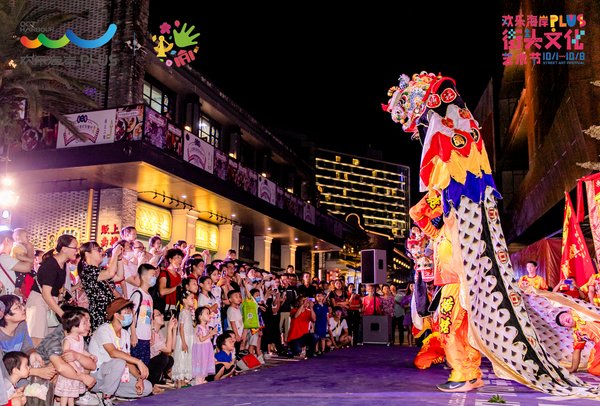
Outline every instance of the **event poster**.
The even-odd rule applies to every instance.
[[[136,105],[134,106],[130,106],[117,108],[116,114],[116,118],[115,141],[138,141],[142,139],[143,129],[144,109],[144,105]]]
[[[188,131],[184,131],[184,140],[183,159],[188,162],[212,174],[214,170],[214,156],[215,154],[214,147]]]
[[[218,176],[221,180],[227,180],[228,172],[228,160],[227,155],[223,152],[219,150],[215,149],[215,153],[214,155],[215,159],[214,166],[215,164],[214,174]]]
[[[276,184],[265,177],[259,175],[258,180],[258,197],[268,202],[273,205],[276,205],[277,199]]]
[[[173,124],[172,123],[168,123],[165,142],[166,146],[166,150],[172,154],[178,157],[182,156],[183,149],[182,130]]]
[[[164,150],[166,146],[166,141],[167,119],[155,111],[147,107],[146,106],[145,113],[144,139],[149,143]]]
[[[85,146],[110,143],[114,142],[115,132],[115,127],[116,109],[110,109],[108,110],[94,111],[76,114],[65,115],[65,118],[73,123],[83,136],[83,140],[78,137],[69,130],[60,122],[58,126],[57,148],[64,148]]]

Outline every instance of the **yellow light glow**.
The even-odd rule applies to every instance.
[[[138,200],[136,212],[136,229],[139,234],[150,236],[158,234],[164,239],[170,239],[171,235],[171,228],[172,220],[170,211],[162,208],[139,201]]]
[[[219,233],[218,226],[208,223],[200,221],[196,221],[196,236],[195,245],[200,248],[208,249],[214,251],[218,250],[218,237]]]

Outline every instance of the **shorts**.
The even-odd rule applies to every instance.
[[[48,333],[48,314],[49,308],[41,294],[36,291],[31,291],[26,304],[26,318],[27,326],[30,337],[41,339],[45,338]]]

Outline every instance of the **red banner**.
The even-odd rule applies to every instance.
[[[586,283],[594,272],[594,270],[581,228],[578,222],[568,193],[565,192],[565,207],[563,228],[562,245],[561,270],[564,277],[574,276],[578,287]]]
[[[599,211],[600,193],[600,179],[594,179],[596,180],[585,181],[587,196],[589,219],[590,227],[592,235],[597,259],[600,259],[600,215]]]

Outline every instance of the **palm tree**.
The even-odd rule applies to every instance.
[[[26,109],[28,120],[36,127],[44,112],[53,115],[76,135],[82,136],[74,125],[64,117],[66,113],[84,109],[95,109],[99,106],[82,92],[90,83],[78,80],[67,73],[51,67],[23,63],[24,58],[33,52],[21,45],[18,39],[23,35],[32,35],[23,31],[28,24],[35,23],[51,28],[86,14],[67,14],[55,9],[42,9],[33,6],[26,0],[5,0],[0,7],[0,145],[6,146],[19,141],[21,136],[21,120]],[[39,48],[35,50],[35,55],[41,55],[49,50]],[[62,51],[53,48],[51,52]]]

